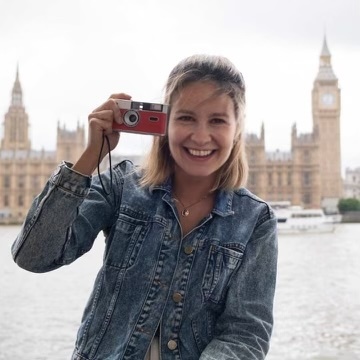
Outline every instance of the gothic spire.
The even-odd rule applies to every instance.
[[[331,58],[331,54],[328,48],[326,37],[326,35],[324,35],[323,45],[321,53],[321,57],[328,58],[332,59]]]
[[[331,54],[328,47],[326,37],[326,35],[324,35],[322,50],[320,55],[320,59],[319,70],[316,80],[327,81],[332,81],[337,80],[337,78],[333,71],[331,63]]]
[[[16,76],[12,91],[12,96],[11,105],[16,106],[22,106],[22,90],[19,78],[19,65],[17,65]]]

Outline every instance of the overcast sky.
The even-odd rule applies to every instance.
[[[219,54],[228,57],[243,73],[247,87],[247,131],[260,134],[261,122],[265,123],[266,147],[269,152],[276,149],[290,151],[291,125],[296,122],[299,133],[312,131],[311,91],[319,66],[319,58],[325,33],[332,58],[333,69],[339,80],[342,96],[341,134],[342,144],[342,167],[360,167],[360,90],[360,0],[354,0],[148,0],[58,0],[0,0],[0,122],[8,109],[18,63],[25,107],[30,119],[32,144],[35,149],[55,149],[57,123],[65,124],[68,130],[75,129],[77,123],[86,124],[88,114],[115,92],[128,92],[135,100],[161,102],[163,94],[163,87],[169,72],[182,58],[195,53]],[[123,133],[117,153],[141,153],[147,150],[151,137]]]

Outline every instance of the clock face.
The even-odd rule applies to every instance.
[[[322,104],[327,105],[332,105],[334,102],[334,95],[330,93],[326,93],[324,94],[323,94],[321,98]]]

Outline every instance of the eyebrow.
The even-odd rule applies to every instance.
[[[179,109],[174,112],[176,113],[180,113],[182,114],[193,115],[194,117],[195,113],[195,112],[190,110],[180,109]],[[226,112],[224,113],[219,112],[215,112],[210,114],[210,117],[224,117],[228,118],[229,116]]]

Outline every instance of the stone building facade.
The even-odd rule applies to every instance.
[[[24,107],[22,90],[19,78],[19,72],[17,71],[15,80],[11,96],[11,102],[7,112],[4,117],[3,126],[3,137],[0,144],[0,224],[17,223],[21,222],[26,214],[34,197],[41,191],[50,175],[54,170],[61,160],[66,159],[73,162],[80,154],[83,150],[85,145],[85,133],[84,126],[77,125],[76,130],[70,131],[58,124],[57,133],[57,146],[55,151],[35,150],[32,147],[29,135],[29,119]]]
[[[280,151],[268,152],[265,148],[265,128],[263,124],[259,135],[255,134],[247,134],[246,145],[250,171],[247,187],[257,195],[270,202],[284,201],[307,208],[323,208],[328,212],[336,212],[338,200],[344,195],[341,174],[340,125],[341,96],[337,78],[332,70],[331,55],[324,38],[318,73],[314,81],[312,93],[312,106],[313,128],[311,133],[299,134],[295,123],[291,131],[291,150],[287,152]],[[0,223],[20,223],[26,214],[33,199],[41,190],[52,172],[63,159],[74,162],[85,148],[85,129],[78,124],[74,131],[70,131],[58,124],[56,151],[33,150],[29,136],[29,120],[23,104],[21,85],[17,71],[11,97],[11,103],[3,121],[3,137],[0,144]],[[128,157],[138,164],[142,159],[137,157]],[[102,169],[108,165],[108,158],[102,163]],[[121,158],[113,156],[113,165]]]
[[[344,198],[354,198],[360,200],[360,168],[356,168],[352,169],[350,168],[346,168],[345,172],[344,189]]]
[[[342,197],[341,159],[340,126],[341,94],[337,78],[332,68],[331,55],[325,38],[320,56],[319,70],[313,84],[312,95],[312,116],[313,124],[312,133],[299,134],[295,123],[291,132],[291,150],[287,152],[277,151],[268,153],[265,148],[265,130],[263,125],[259,136],[255,134],[247,134],[247,150],[250,172],[247,186],[254,193],[270,202],[284,201],[307,208],[322,208],[329,213],[336,212],[338,200]]]

